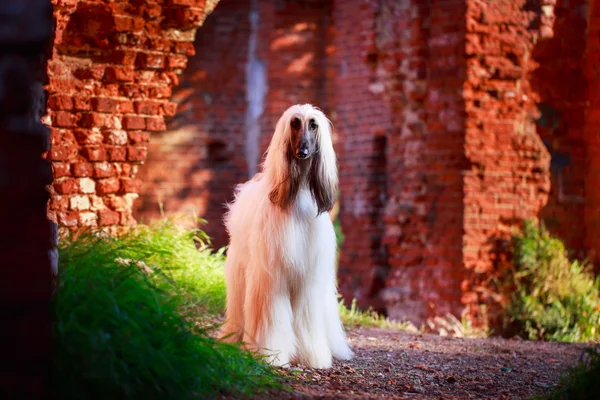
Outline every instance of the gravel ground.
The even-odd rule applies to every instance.
[[[501,338],[474,339],[452,338],[426,334],[412,334],[401,331],[372,328],[358,328],[348,332],[349,341],[356,355],[350,362],[335,362],[334,367],[328,370],[311,370],[299,365],[291,370],[299,377],[291,383],[292,393],[268,393],[257,398],[296,399],[508,399],[512,400],[523,399],[547,391],[557,384],[567,368],[577,363],[585,345],[500,339]]]

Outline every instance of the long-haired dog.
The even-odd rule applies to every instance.
[[[295,361],[313,368],[327,368],[332,366],[332,357],[344,360],[352,358],[353,354],[347,343],[338,310],[335,265],[336,238],[328,211],[333,207],[338,183],[336,159],[332,143],[330,122],[320,110],[308,104],[293,106],[286,110],[277,123],[262,169],[253,179],[237,187],[235,199],[225,217],[225,223],[231,239],[225,266],[227,290],[226,321],[221,331],[222,339],[235,342],[242,341],[250,348],[264,353],[273,365],[286,366]]]

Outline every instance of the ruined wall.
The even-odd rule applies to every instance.
[[[587,153],[585,159],[586,164],[585,185],[584,223],[586,232],[586,237],[585,241],[588,252],[595,262],[596,271],[600,271],[600,73],[598,69],[600,54],[600,0],[591,0],[589,5],[587,35],[587,44],[585,64],[585,71],[588,82],[587,87],[588,105],[585,116],[586,125],[584,131]]]
[[[552,37],[553,6],[543,4],[551,1],[530,2],[523,1],[469,1],[467,15],[467,79],[463,88],[467,115],[465,142],[465,154],[470,164],[464,175],[464,218],[463,257],[466,273],[460,288],[465,292],[461,301],[474,312],[480,302],[490,302],[486,279],[494,272],[496,250],[510,234],[510,229],[526,218],[536,217],[547,201],[550,187],[549,171],[550,155],[536,130],[535,121],[538,116],[537,104],[538,96],[531,86],[531,74],[535,67],[532,54],[537,41]]]
[[[585,257],[585,226],[580,222],[584,220],[584,180],[586,168],[586,152],[584,140],[585,118],[585,110],[587,106],[587,84],[583,62],[586,47],[587,7],[588,1],[558,0],[554,9],[556,20],[553,27],[553,36],[537,42],[531,56],[538,65],[531,75],[531,88],[538,94],[539,112],[536,124],[537,131],[551,154],[551,183],[548,203],[539,214],[550,231],[562,239],[570,250],[578,257]]]
[[[211,236],[214,247],[227,245],[227,236],[222,224],[225,203],[231,201],[234,187],[256,173],[270,140],[277,120],[285,109],[293,104],[309,102],[319,106],[328,114],[331,110],[325,78],[328,59],[326,55],[328,28],[330,24],[330,1],[267,1],[236,0],[221,4],[198,33],[194,44],[196,51],[181,79],[181,85],[174,91],[173,101],[179,105],[176,116],[168,121],[166,133],[152,133],[149,156],[139,175],[144,182],[141,201],[136,206],[136,219],[153,219],[161,216],[160,204],[165,215],[199,215],[209,223],[201,227]]]
[[[387,136],[387,160],[386,173],[387,199],[383,218],[385,225],[384,243],[387,249],[387,262],[390,268],[381,297],[391,318],[406,319],[419,322],[434,314],[459,313],[461,292],[459,286],[462,267],[463,197],[461,171],[466,167],[463,150],[465,117],[461,91],[465,78],[465,1],[402,2],[382,1],[375,30],[377,37],[376,69],[378,82],[384,87],[383,95],[392,113],[392,127]]]
[[[384,287],[388,271],[385,248],[382,244],[383,228],[382,215],[386,197],[386,148],[387,134],[391,127],[390,112],[380,95],[382,90],[381,85],[377,83],[372,65],[374,61],[375,34],[374,29],[379,8],[376,2],[336,0],[334,4],[333,19],[335,23],[335,33],[332,50],[335,62],[335,125],[341,140],[336,149],[339,161],[340,191],[340,222],[345,237],[340,255],[338,271],[340,291],[348,303],[355,298],[360,307],[373,306],[376,310],[384,311],[384,305],[378,298],[379,291]]]
[[[149,134],[166,129],[164,117],[175,114],[176,104],[170,101],[172,89],[178,82],[178,74],[187,66],[187,57],[192,54],[195,32],[217,3],[212,0],[134,1],[53,0],[57,26],[52,58],[48,65],[49,95],[47,123],[51,128],[51,147],[48,157],[53,162],[54,178],[49,214],[64,227],[118,226],[133,223],[132,204],[141,189],[141,181],[136,178],[138,167],[146,158]]]
[[[1,331],[0,352],[3,362],[0,371],[0,392],[3,398],[23,399],[27,398],[46,399],[50,398],[51,334],[51,313],[52,269],[51,252],[56,246],[56,231],[47,218],[46,207],[49,197],[46,186],[52,182],[51,163],[41,157],[49,148],[49,130],[39,122],[45,110],[46,100],[43,84],[47,81],[46,64],[52,41],[52,10],[49,0],[23,0],[18,2],[0,2],[0,121],[0,194],[0,218],[2,225],[0,232],[0,245],[2,276],[0,283]]]
[[[135,204],[135,215],[137,220],[147,220],[161,217],[161,210],[166,216],[183,215],[182,223],[194,225],[193,215],[200,216],[208,221],[208,225],[202,227],[211,237],[214,244],[220,246],[227,243],[227,237],[221,222],[225,202],[231,199],[233,187],[247,177],[247,164],[245,156],[246,118],[247,103],[245,87],[250,35],[250,1],[227,1],[219,5],[198,33],[194,42],[195,54],[189,58],[188,65],[172,98],[177,105],[177,114],[167,122],[167,131],[152,134],[150,138],[149,155],[139,174],[143,187],[140,200]]]

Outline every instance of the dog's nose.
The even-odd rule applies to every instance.
[[[303,159],[307,158],[309,156],[309,152],[308,145],[306,144],[301,144],[298,150],[297,154],[298,158]]]

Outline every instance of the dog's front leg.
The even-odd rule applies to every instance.
[[[304,364],[312,368],[330,368],[332,365],[332,353],[328,342],[324,309],[324,299],[322,287],[319,283],[317,279],[311,279],[304,284],[300,289],[298,295],[295,300],[295,315],[294,326],[296,334],[298,338],[298,350],[299,360]]]
[[[244,308],[246,327],[245,325],[244,342],[252,344],[254,348],[267,356],[267,361],[274,365],[287,367],[296,353],[296,340],[292,324],[292,310],[289,295],[285,281],[278,276],[278,270],[273,270],[270,274],[260,268],[248,275]]]

